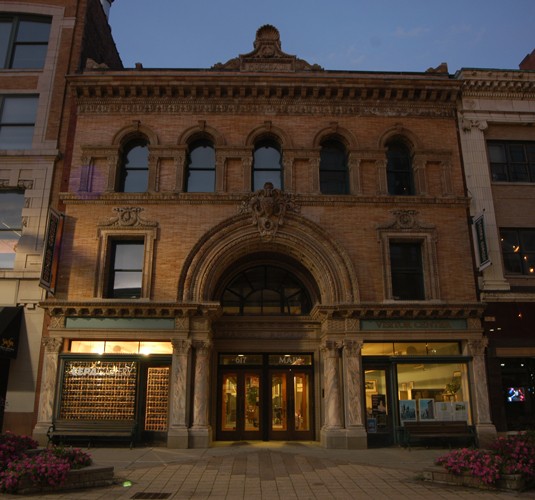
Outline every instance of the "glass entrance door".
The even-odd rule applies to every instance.
[[[260,372],[247,370],[224,370],[221,375],[219,388],[220,390],[219,401],[220,399],[217,437],[222,440],[242,440],[246,439],[257,440],[262,439],[261,433],[262,427],[261,382]]]
[[[310,373],[306,371],[296,371],[292,369],[270,371],[270,384],[269,413],[270,417],[269,428],[269,440],[308,440],[313,439],[311,391]]]
[[[385,367],[365,366],[365,384],[366,406],[368,441],[368,447],[383,447],[392,445],[394,441],[393,424],[393,412],[389,389],[389,370]]]

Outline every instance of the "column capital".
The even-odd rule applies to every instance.
[[[363,344],[363,340],[356,340],[344,339],[343,343],[344,355],[351,357],[356,357],[360,355]]]
[[[192,341],[189,339],[171,339],[171,341],[173,348],[173,354],[184,355],[188,354],[190,352],[192,345]]]
[[[44,337],[41,342],[44,347],[45,347],[45,351],[48,353],[54,353],[58,354],[60,351],[63,344],[63,340],[62,338],[52,337]]]

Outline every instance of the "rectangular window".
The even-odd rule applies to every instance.
[[[45,17],[13,16],[8,16],[2,15],[0,18],[0,59],[3,69],[39,69],[43,68],[46,56],[50,32],[51,20]]]
[[[0,193],[0,268],[5,268],[12,269],[14,266],[16,247],[22,233],[22,210],[24,206],[24,194],[21,192],[13,192],[5,191]]]
[[[535,229],[500,229],[500,235],[505,272],[509,274],[517,274],[522,275],[535,276]]]
[[[108,297],[113,298],[121,298],[125,299],[140,298],[142,294],[143,273],[144,251],[144,242],[141,240],[117,240],[111,242],[110,267],[108,293]]]
[[[0,149],[30,149],[32,145],[38,101],[38,96],[30,95],[26,96],[16,95],[5,95],[0,97]]]
[[[397,300],[425,300],[421,244],[416,242],[390,242],[390,255],[391,273],[392,297]]]
[[[496,182],[520,182],[531,183],[535,182],[535,142],[497,141],[489,141],[487,144],[492,180]]]

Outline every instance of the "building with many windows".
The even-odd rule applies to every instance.
[[[110,33],[105,14],[98,0],[50,0],[46,2],[5,0],[0,7],[0,382],[0,428],[30,435],[35,424],[34,418],[44,312],[37,304],[47,296],[39,285],[42,274],[42,255],[51,191],[60,191],[61,175],[55,175],[55,169],[60,172],[66,159],[67,124],[71,117],[69,113],[70,98],[66,89],[65,75],[78,72],[90,57],[116,68],[122,67]]]
[[[533,66],[533,53],[520,64],[525,70],[463,69],[455,76],[462,85],[462,99],[459,111],[460,139],[463,153],[467,187],[471,198],[470,211],[472,217],[477,251],[478,283],[482,302],[486,304],[483,323],[488,344],[488,369],[493,423],[500,432],[524,430],[532,427],[535,420],[535,342],[533,334],[535,327],[535,215],[533,209],[535,195],[535,72],[527,69]]]
[[[54,294],[41,304],[47,315],[39,413],[34,435],[44,441],[50,424],[105,425],[112,419],[122,428],[133,428],[138,442],[165,441],[169,447],[207,447],[215,440],[317,440],[330,448],[361,448],[399,443],[405,421],[458,420],[474,425],[482,444],[495,435],[487,394],[482,316],[473,270],[468,219],[470,203],[464,188],[455,111],[463,82],[450,78],[444,66],[423,73],[387,73],[328,71],[282,51],[278,30],[268,24],[257,31],[253,51],[203,70],[149,69],[115,70],[98,65],[68,77],[69,93],[75,101],[76,119],[59,199],[63,206],[64,228]]]

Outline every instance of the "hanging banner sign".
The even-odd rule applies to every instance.
[[[49,218],[45,238],[43,260],[40,281],[40,286],[54,295],[55,290],[60,252],[61,240],[63,229],[64,219],[64,215],[51,208],[49,209]]]
[[[491,265],[491,264],[486,237],[485,228],[484,213],[474,218],[473,224],[476,243],[478,251],[478,260],[479,258],[478,270],[481,271],[487,267]]]

